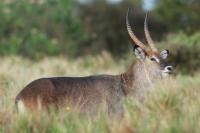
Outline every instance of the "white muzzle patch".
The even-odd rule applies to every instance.
[[[173,67],[171,66],[167,66],[162,70],[163,76],[166,76],[172,73],[173,71]]]

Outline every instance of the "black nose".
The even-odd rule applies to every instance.
[[[173,69],[173,67],[172,66],[168,66],[165,68],[169,71],[172,71]]]

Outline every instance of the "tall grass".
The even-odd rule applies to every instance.
[[[18,57],[9,57],[1,58],[0,73],[0,132],[41,132],[39,133],[48,132],[57,133],[62,132],[67,133],[71,133],[75,132],[80,133],[101,133],[111,132],[115,133],[120,132],[124,133],[141,132],[198,132],[200,129],[200,88],[200,75],[196,74],[194,77],[177,75],[176,77],[172,77],[157,84],[155,88],[148,96],[144,104],[140,104],[130,99],[126,99],[124,102],[125,114],[123,119],[118,120],[113,118],[113,119],[108,118],[107,115],[103,114],[98,117],[92,119],[85,116],[80,116],[70,111],[54,112],[48,114],[47,113],[20,115],[16,112],[14,104],[14,99],[18,92],[28,83],[36,78],[52,76],[82,76],[94,74],[100,74],[104,73],[109,74],[117,74],[124,71],[128,66],[126,65],[132,63],[122,60],[118,61],[114,61],[110,55],[104,52],[102,55],[94,57],[90,56],[73,60],[66,59],[61,57],[59,58],[46,58],[38,62],[34,62]]]

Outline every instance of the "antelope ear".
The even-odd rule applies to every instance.
[[[145,59],[146,55],[144,51],[138,46],[136,45],[134,48],[134,52],[137,58],[140,59]]]
[[[163,50],[160,54],[160,55],[162,59],[166,59],[167,58],[169,54],[169,50]]]

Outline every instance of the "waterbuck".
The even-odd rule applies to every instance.
[[[144,22],[144,30],[147,41],[149,46],[144,45],[136,36],[131,28],[129,21],[129,11],[128,9],[126,19],[126,25],[128,33],[133,44],[133,48],[137,61],[129,67],[127,71],[121,74],[117,75],[98,75],[83,77],[58,77],[44,78],[38,79],[32,82],[25,87],[16,97],[15,102],[19,112],[23,112],[39,110],[45,110],[52,106],[58,109],[64,108],[69,110],[79,106],[80,112],[95,112],[99,110],[102,103],[106,106],[108,112],[121,113],[123,109],[121,102],[123,98],[128,97],[133,97],[139,100],[143,99],[145,95],[152,87],[156,82],[172,72],[173,68],[171,65],[167,64],[166,59],[170,51],[166,50],[159,53],[155,46],[153,41],[148,30],[147,19],[147,14]]]

